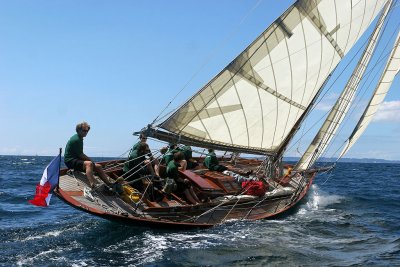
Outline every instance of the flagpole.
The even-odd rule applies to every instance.
[[[59,151],[60,158],[59,161],[59,178],[56,186],[57,190],[59,189],[59,185],[60,175],[61,161],[62,149],[60,146]]]

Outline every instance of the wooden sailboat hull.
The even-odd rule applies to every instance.
[[[289,189],[291,187],[274,184],[284,189],[277,193],[269,191],[262,197],[241,195],[237,196],[230,194],[223,184],[219,185],[210,181],[210,188],[207,187],[208,176],[213,176],[214,172],[203,174],[200,179],[192,170],[181,174],[188,177],[192,176],[194,186],[199,195],[211,195],[216,192],[221,196],[215,197],[208,202],[195,205],[188,204],[177,195],[175,200],[165,198],[157,202],[146,199],[138,203],[123,200],[119,195],[113,194],[96,193],[93,201],[84,196],[84,188],[87,184],[86,174],[64,170],[61,173],[59,187],[55,189],[55,194],[66,203],[77,209],[105,219],[141,226],[149,227],[186,228],[204,228],[232,220],[255,220],[271,218],[292,208],[306,195],[312,183],[315,173],[310,173],[305,176],[301,187]],[[227,186],[226,179],[234,179],[230,177],[224,177],[219,173],[215,173],[215,177],[223,178],[225,186]],[[119,172],[119,166],[108,171],[109,176]],[[283,181],[286,186],[294,181]],[[200,186],[196,182],[196,178],[200,180]],[[102,162],[103,166],[111,162]]]

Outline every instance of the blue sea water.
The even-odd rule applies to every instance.
[[[371,164],[339,163],[332,173],[319,175],[305,200],[289,213],[276,219],[251,222],[247,221],[234,221],[208,229],[178,230],[163,230],[118,224],[75,210],[54,196],[50,207],[44,208],[31,205],[26,201],[32,198],[37,184],[46,165],[51,161],[52,157],[14,156],[0,156],[0,266],[7,266],[400,266],[400,164]]]

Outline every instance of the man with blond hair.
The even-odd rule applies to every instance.
[[[94,172],[96,172],[103,181],[108,185],[110,184],[109,180],[107,176],[104,172],[100,164],[93,162],[88,156],[83,153],[83,138],[86,137],[90,129],[90,125],[86,122],[83,122],[76,125],[76,134],[71,137],[67,143],[65,150],[64,159],[65,164],[69,169],[73,169],[77,171],[85,172],[89,182],[91,188],[94,188],[96,184],[96,181],[94,177]]]

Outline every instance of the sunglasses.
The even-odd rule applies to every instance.
[[[82,129],[81,131],[84,133],[85,133],[89,132],[90,128],[86,130]]]

